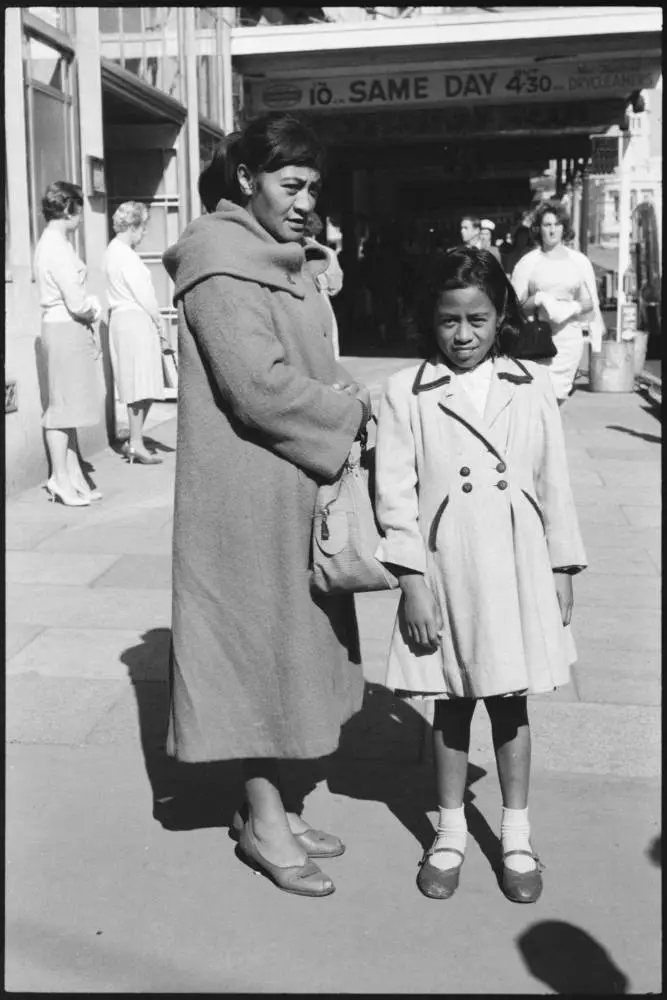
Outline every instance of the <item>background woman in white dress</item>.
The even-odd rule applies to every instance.
[[[47,368],[48,388],[48,403],[42,420],[51,464],[51,473],[46,486],[51,500],[70,506],[83,506],[102,497],[101,491],[90,488],[81,470],[76,428],[97,425],[102,418],[103,378],[100,362],[101,354],[93,326],[101,314],[100,302],[86,291],[86,266],[78,256],[68,238],[79,226],[82,218],[83,196],[80,186],[59,180],[48,187],[42,200],[42,213],[47,224],[36,246],[34,264],[42,312],[41,344]]]
[[[116,235],[107,248],[102,265],[107,281],[107,294],[110,310],[109,334],[111,359],[119,400],[128,406],[129,438],[123,450],[129,461],[144,464],[159,464],[162,460],[148,451],[143,440],[144,424],[153,401],[164,398],[164,383],[162,365],[162,351],[170,349],[164,333],[157,299],[149,270],[135,250],[145,235],[149,212],[143,203],[125,201],[114,213],[112,223]]]
[[[547,362],[550,374],[559,405],[569,396],[581,357],[583,346],[583,327],[589,327],[592,349],[599,352],[604,330],[593,268],[586,255],[566,246],[564,241],[571,237],[572,232],[568,215],[559,202],[544,202],[535,212],[533,231],[538,246],[520,259],[511,275],[511,281],[526,314],[536,313],[538,319],[546,320],[551,324],[557,355]]]

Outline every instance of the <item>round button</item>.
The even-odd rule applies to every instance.
[[[506,470],[506,464],[501,461],[501,462],[498,463],[496,467],[496,471],[500,473],[504,473]]]
[[[504,490],[508,487],[508,483],[504,480],[500,480],[499,482],[498,480],[497,486],[500,490]]]
[[[462,485],[462,491],[465,493],[469,493],[471,492],[473,488],[471,483],[467,482]]]
[[[470,475],[471,469],[465,466],[460,469],[460,475],[465,477]]]

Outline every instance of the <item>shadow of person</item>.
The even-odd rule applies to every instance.
[[[144,440],[146,447],[152,451],[158,451],[166,453],[172,453],[176,450],[174,447],[167,445],[160,441],[148,435],[144,434]]]
[[[432,730],[430,724],[404,699],[398,697],[382,685],[366,681],[362,710],[344,726],[339,750],[332,760],[328,779],[328,787],[332,793],[360,800],[384,802],[394,816],[415,838],[424,851],[431,846],[435,835],[435,830],[427,814],[438,809],[437,795],[430,756],[425,752]],[[469,763],[465,800],[469,831],[494,870],[499,869],[501,856],[500,842],[475,804],[475,795],[471,786],[486,774],[486,770]]]
[[[536,923],[517,938],[517,945],[524,961],[531,974],[559,994],[568,995],[616,995],[629,993],[629,979],[615,964],[604,947],[585,931],[567,922],[554,920]]]
[[[661,835],[657,835],[650,843],[646,853],[651,862],[658,867],[661,867]]]
[[[169,666],[171,647],[171,630],[159,627],[143,633],[141,644],[125,650],[120,659],[127,666],[136,699],[140,740],[147,774],[152,792],[154,818],[169,830],[187,830],[230,825],[233,814],[243,799],[241,763],[233,760],[198,764],[183,764],[166,752],[169,711]]]

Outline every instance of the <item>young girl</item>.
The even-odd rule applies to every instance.
[[[434,753],[440,810],[436,839],[421,861],[418,888],[430,898],[448,898],[457,890],[468,832],[463,807],[472,716],[478,699],[483,699],[489,715],[503,802],[501,829],[504,894],[515,902],[536,902],[542,888],[541,866],[531,847],[527,805],[531,748],[526,696],[566,684],[576,655],[569,627],[573,601],[571,576],[586,566],[569,480],[560,414],[547,369],[534,362],[512,360],[512,348],[523,320],[518,300],[499,263],[489,251],[467,247],[453,250],[439,259],[426,299],[431,329],[425,362],[391,376],[381,402],[376,451],[377,515],[385,537],[376,555],[399,576],[402,595],[390,648],[387,685],[400,694],[434,699]]]

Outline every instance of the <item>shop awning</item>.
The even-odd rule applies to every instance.
[[[596,244],[589,244],[586,250],[586,254],[591,262],[595,271],[603,273],[618,272],[618,248],[609,248]]]

